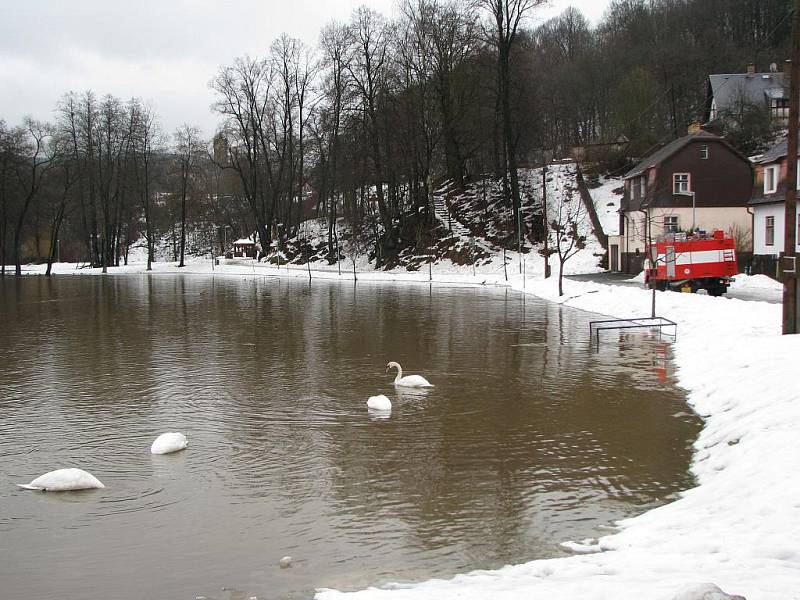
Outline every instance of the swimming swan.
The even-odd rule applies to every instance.
[[[65,491],[104,488],[106,486],[91,474],[81,469],[75,468],[66,468],[52,471],[44,474],[38,477],[28,484],[17,484],[19,488],[29,490],[52,491]]]
[[[182,450],[186,448],[188,444],[188,440],[184,434],[176,432],[170,432],[159,435],[152,444],[150,450],[152,454],[158,454],[156,455],[166,454]]]
[[[398,372],[394,381],[394,386],[409,387],[413,387],[417,388],[422,387],[432,387],[434,386],[423,377],[418,375],[410,375],[403,377],[402,372],[402,368],[399,363],[392,361],[387,364],[386,373],[392,368],[396,368]]]
[[[374,411],[391,411],[392,405],[390,399],[384,395],[380,394],[382,395],[373,396],[368,399],[367,404],[368,409]]]

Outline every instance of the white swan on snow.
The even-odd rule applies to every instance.
[[[105,488],[105,485],[90,473],[78,468],[66,468],[52,471],[39,476],[28,484],[17,484],[20,488],[29,490],[50,491],[64,491]]]
[[[370,397],[367,401],[367,406],[369,410],[386,412],[384,411],[391,411],[392,407],[392,404],[389,398],[382,394],[380,395]]]
[[[397,368],[397,374],[394,383],[395,386],[408,387],[413,387],[417,388],[422,387],[434,387],[431,383],[423,377],[419,375],[408,375],[403,377],[402,367],[399,363],[392,361],[387,364],[386,372],[393,368]]]
[[[150,450],[152,454],[158,454],[156,455],[166,454],[182,450],[186,448],[188,444],[188,440],[184,434],[176,432],[168,432],[158,436],[152,444]]]

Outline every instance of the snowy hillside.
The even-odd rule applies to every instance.
[[[434,192],[435,198],[443,198],[453,218],[466,227],[472,235],[481,237],[496,246],[516,247],[517,224],[514,220],[512,209],[504,199],[502,180],[496,180],[488,174],[472,180],[462,192],[450,181]],[[519,169],[519,180],[522,210],[522,225],[527,233],[526,237],[530,245],[540,228],[543,203],[542,186],[543,168]],[[576,166],[573,162],[548,165],[546,174],[547,186],[548,221],[553,218],[552,208],[566,196],[577,189]]]
[[[501,182],[488,177],[471,180],[462,191],[451,182],[447,182],[434,192],[434,209],[431,220],[426,220],[424,214],[405,214],[398,220],[396,247],[383,261],[382,269],[404,268],[409,271],[419,270],[429,263],[449,263],[455,267],[477,265],[503,271],[503,248],[506,247],[506,262],[520,262],[517,250],[517,230],[513,223],[512,211],[504,199]],[[333,265],[340,261],[354,263],[361,273],[375,268],[377,251],[374,232],[364,223],[360,239],[354,239],[349,223],[343,217],[337,220],[335,238],[329,240],[328,222],[322,218],[308,220],[302,223],[296,236],[284,241],[279,249],[277,243],[262,261],[276,265],[304,265],[309,263],[316,268]],[[548,165],[546,176],[547,186],[547,222],[565,220],[565,207],[576,211],[578,231],[585,238],[585,246],[564,268],[567,273],[598,272],[604,250],[593,233],[591,222],[577,192],[576,166],[573,162]],[[542,237],[542,169],[519,169],[522,204],[521,216],[526,232],[522,258],[529,273],[544,272],[544,258],[539,254],[544,245],[533,240]],[[556,234],[548,227],[549,249],[554,249],[556,242]],[[555,272],[558,257],[550,257]]]
[[[619,210],[622,197],[623,180],[617,177],[609,178],[600,177],[600,187],[590,188],[589,190],[593,200],[598,217],[606,235],[619,235]]]
[[[586,238],[586,246],[567,267],[568,272],[595,272],[605,251],[594,234],[588,213],[580,203],[577,178],[577,166],[572,161],[548,165],[545,172],[543,168],[519,169],[519,177],[521,200],[521,221],[525,231],[526,244],[522,253],[527,253],[534,269],[543,259],[538,253],[544,246],[534,240],[542,237],[542,214],[546,203],[549,247],[554,248],[557,238],[550,225],[553,221],[566,223],[570,207],[575,214],[569,218],[577,218],[578,231]],[[470,181],[462,192],[451,182],[447,182],[434,193],[436,202],[446,206],[446,222],[463,226],[465,235],[475,237],[496,251],[501,251],[503,247],[513,250],[517,249],[517,225],[514,221],[512,209],[504,199],[502,182],[486,176]],[[546,177],[546,194],[543,194],[543,181]]]

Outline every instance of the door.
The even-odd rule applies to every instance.
[[[609,265],[610,271],[615,272],[619,271],[619,262],[618,245],[611,243],[609,253]]]
[[[666,251],[666,273],[668,279],[675,279],[675,268],[676,264],[675,249],[673,246],[667,246]]]

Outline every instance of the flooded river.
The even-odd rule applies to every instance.
[[[603,526],[663,503],[693,483],[687,472],[699,420],[687,409],[682,392],[670,383],[669,347],[644,333],[609,335],[596,353],[587,342],[590,315],[504,290],[342,282],[304,282],[259,278],[129,276],[6,279],[0,282],[0,597],[16,599],[79,599],[310,598],[317,587],[352,589],[394,581],[412,581],[566,554],[558,543],[603,534]],[[15,489],[48,470],[76,466],[94,473],[108,488],[83,492],[41,493]],[[418,395],[396,391],[384,366],[392,359],[437,385]],[[190,446],[176,455],[152,456],[149,443],[164,431],[182,431]],[[370,418],[365,405],[368,396],[385,393],[394,405],[389,419]],[[281,570],[278,561],[292,555],[293,566]]]

